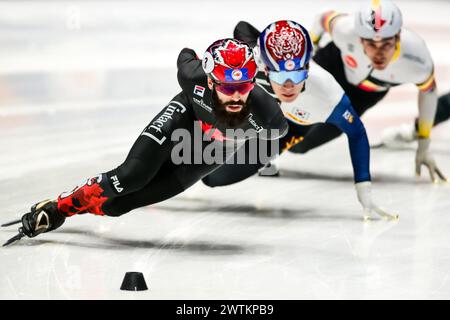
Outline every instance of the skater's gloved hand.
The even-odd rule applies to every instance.
[[[419,138],[418,142],[418,146],[416,154],[416,177],[420,177],[421,173],[421,169],[422,165],[426,166],[428,168],[430,176],[432,182],[435,183],[439,182],[439,179],[436,178],[436,174],[443,181],[448,181],[447,179],[438,168],[429,148],[430,143],[430,139],[426,138]]]
[[[364,182],[356,183],[355,186],[357,193],[357,197],[363,208],[364,212],[364,220],[370,220],[372,215],[374,212],[384,219],[394,220],[398,219],[398,215],[393,215],[388,213],[379,207],[373,202],[372,197],[372,190],[370,181],[366,181]]]
[[[42,233],[54,230],[61,226],[65,222],[65,217],[58,210],[56,201],[44,200],[32,206],[29,212],[23,215],[21,219],[3,224],[2,227],[8,227],[17,224],[23,224],[18,230],[19,233],[15,236],[7,241],[3,246],[7,246],[14,242],[19,240],[25,236],[32,238]]]
[[[65,219],[63,215],[58,212],[57,206],[57,202],[49,200],[44,200],[32,206],[29,213],[26,213],[22,218],[22,229],[23,233],[29,237],[35,237],[41,233],[50,231],[55,229],[59,227],[64,223]]]

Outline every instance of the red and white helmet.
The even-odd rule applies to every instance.
[[[253,81],[257,71],[257,67],[252,49],[245,43],[235,39],[228,38],[216,41],[208,47],[202,60],[202,66],[204,71],[211,79],[217,83],[229,84],[247,82]]]
[[[383,39],[392,37],[399,33],[402,27],[402,15],[400,9],[390,0],[369,0],[355,13],[355,26],[357,34],[362,38],[367,39],[371,39],[377,41]]]

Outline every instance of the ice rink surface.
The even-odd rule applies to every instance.
[[[210,189],[199,183],[184,193],[168,201],[134,211],[119,218],[98,217],[87,215],[72,217],[58,230],[32,239],[25,238],[12,246],[0,249],[0,299],[450,299],[450,184],[430,184],[426,175],[418,182],[414,176],[415,144],[398,150],[374,149],[371,155],[374,198],[380,205],[400,215],[398,222],[380,220],[364,223],[353,185],[352,170],[345,137],[303,155],[284,154],[281,158],[281,176],[277,178],[254,177],[234,186]],[[260,29],[276,19],[293,19],[310,28],[315,14],[331,8],[351,12],[358,1],[121,1],[1,1],[0,10],[0,221],[5,222],[20,217],[32,204],[71,189],[84,179],[118,166],[145,125],[178,91],[175,62],[181,47],[193,47],[200,56],[211,41],[232,35],[233,26],[240,20],[247,20]],[[450,90],[450,23],[448,19],[450,3],[445,1],[397,1],[403,12],[405,25],[419,33],[427,42],[436,63],[436,73],[440,94]],[[372,143],[379,140],[383,128],[412,122],[417,112],[417,93],[413,85],[394,88],[383,101],[363,117]],[[444,172],[450,176],[450,121],[435,129],[432,134],[435,157]],[[118,290],[126,271],[144,272],[150,290],[143,292],[126,292]],[[16,227],[0,229],[1,242],[15,235]]]

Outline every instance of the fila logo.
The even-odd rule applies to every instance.
[[[197,85],[195,85],[193,93],[201,97],[203,97],[204,96],[205,88],[201,86]]]
[[[111,177],[111,179],[113,182],[113,184],[115,188],[119,193],[123,191],[123,189],[124,188],[120,187],[120,183],[118,179],[117,175],[115,175]]]

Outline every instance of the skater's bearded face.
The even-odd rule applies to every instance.
[[[249,95],[254,86],[254,83],[248,83],[236,86],[236,85],[231,86],[216,84],[210,79],[208,79],[208,86],[213,91],[214,113],[218,121],[230,128],[235,128],[240,126],[246,119],[250,112],[248,104]]]
[[[368,39],[360,39],[365,53],[371,61],[374,69],[378,70],[382,70],[386,68],[392,59],[396,51],[399,44],[400,36],[396,35],[397,36],[376,41]]]

